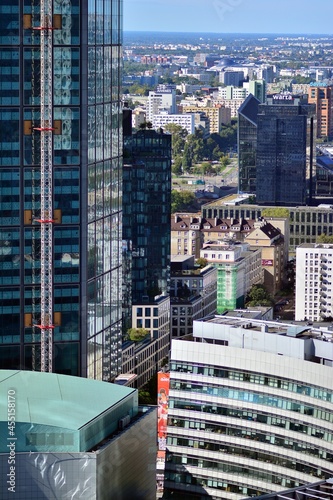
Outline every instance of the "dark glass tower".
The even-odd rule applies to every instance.
[[[129,371],[137,374],[136,387],[142,387],[160,368],[170,349],[170,299],[168,294],[170,266],[170,238],[171,172],[171,135],[156,130],[141,130],[133,134],[130,127],[126,126],[126,116],[128,110],[124,111],[124,156],[123,189],[124,193],[123,232],[123,320],[124,341],[130,328],[144,328],[149,334],[144,341],[133,346],[133,342],[123,344],[123,371]]]
[[[256,173],[256,189],[257,203],[262,205],[293,206],[311,204],[312,198],[312,188],[315,165],[315,150],[314,145],[315,123],[315,105],[307,103],[307,96],[295,96],[287,93],[273,95],[267,99],[267,104],[260,104],[258,114]]]
[[[256,161],[257,139],[257,125],[258,109],[260,102],[257,98],[250,94],[238,110],[238,148],[239,170],[239,193],[256,193]]]
[[[170,265],[170,217],[171,195],[171,135],[151,130],[141,130],[126,138],[126,151],[129,157],[125,159],[124,176],[124,239],[132,241],[132,303],[142,303],[146,298],[153,299],[155,295],[167,294]]]
[[[122,134],[120,100],[120,73],[122,52],[122,0],[92,0],[88,2],[53,0],[52,27],[52,115],[53,215],[53,371],[111,381],[121,370],[121,312]],[[40,3],[33,0],[2,0],[0,7],[0,315],[0,368],[40,369],[40,331],[34,326],[40,322],[40,291],[41,287],[40,228],[41,166],[40,141],[40,106],[42,85],[47,92],[50,86],[41,76],[40,37]]]

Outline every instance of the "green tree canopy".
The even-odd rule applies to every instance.
[[[129,336],[130,340],[135,341],[133,342],[138,342],[144,339],[149,333],[149,331],[143,328],[130,328],[127,332]]]
[[[246,305],[249,306],[255,306],[259,305],[264,306],[271,306],[272,304],[272,300],[270,296],[263,285],[253,285],[251,289],[248,294],[247,299]]]
[[[164,127],[167,132],[171,133],[172,137],[172,152],[173,158],[174,156],[182,154],[185,144],[185,140],[187,135],[187,130],[180,126],[180,125],[173,123],[169,123]]]
[[[208,263],[207,259],[201,257],[197,259],[196,259],[195,263],[201,268],[203,268],[208,265]]]
[[[171,213],[173,213],[181,211],[190,209],[193,204],[195,200],[195,195],[190,191],[182,191],[172,190],[171,193]]]
[[[184,172],[188,172],[191,170],[192,166],[192,153],[191,146],[187,143],[185,143],[182,161],[182,167]]]
[[[322,234],[317,237],[316,242],[320,244],[333,244],[333,235],[330,235]]]
[[[180,156],[176,156],[172,165],[171,169],[173,174],[174,174],[178,176],[182,174],[182,168],[183,158]]]

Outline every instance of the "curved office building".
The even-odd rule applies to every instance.
[[[165,498],[188,498],[239,499],[271,492],[276,492],[333,477],[333,349],[332,334],[327,330],[255,320],[250,322],[238,317],[216,317],[208,321],[195,322],[193,341],[173,340],[171,354],[169,417],[167,440],[167,457],[165,477]]]

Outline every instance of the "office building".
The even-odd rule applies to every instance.
[[[174,255],[171,260],[170,301],[171,299],[171,331],[172,337],[178,337],[190,334],[193,330],[193,321],[216,314],[217,308],[217,270],[214,266],[210,265],[201,268],[194,265],[194,256],[184,256]]]
[[[238,145],[238,168],[239,166],[238,176],[239,180],[238,185],[238,189],[240,193],[250,193],[254,194],[256,191],[256,165],[257,143],[258,111],[260,102],[257,98],[250,94],[239,108],[238,113],[238,135],[237,139]]]
[[[258,497],[251,497],[254,498],[260,498],[260,500],[280,500],[282,497],[286,500],[297,500],[303,495],[306,497],[310,496],[314,500],[323,500],[329,496],[333,494],[333,477],[326,480],[308,484],[299,487],[265,495]]]
[[[153,122],[153,116],[158,115],[161,111],[165,111],[169,114],[176,114],[176,90],[175,86],[169,85],[159,85],[156,91],[150,91],[149,94],[146,106],[146,115],[147,121]]]
[[[333,476],[333,403],[332,380],[333,350],[332,333],[327,329],[320,330],[309,327],[237,317],[223,316],[194,322],[193,341],[173,339],[171,349],[166,468],[164,485],[165,499],[178,495],[185,499],[195,498],[242,499],[310,484],[317,480],[325,481]]]
[[[250,80],[249,82],[245,82],[243,83],[243,87],[247,89],[248,94],[252,94],[255,97],[263,104],[266,100],[266,81],[264,80]]]
[[[25,371],[2,370],[0,376],[0,497],[4,500],[15,498],[27,500],[48,500],[52,498],[80,498],[102,500],[112,499],[119,500],[154,498],[156,487],[156,447],[157,434],[156,430],[157,410],[152,407],[144,411],[139,407],[137,390],[118,385],[76,377]],[[7,402],[11,402],[11,416],[15,416],[15,426],[8,428]]]
[[[276,68],[272,66],[268,65],[263,65],[258,69],[258,73],[257,74],[259,79],[265,80],[268,83],[272,83],[274,80],[275,75],[276,77]]]
[[[182,114],[170,114],[165,111],[158,114],[152,115],[152,124],[154,129],[164,128],[168,124],[172,123],[180,126],[187,131],[187,134],[194,134],[195,130],[195,117],[194,113]]]
[[[125,136],[124,154],[126,158],[123,173],[124,212],[123,217],[123,258],[124,264],[123,287],[123,335],[126,340],[128,328],[144,328],[150,333],[150,341],[153,345],[153,355],[146,359],[135,354],[134,360],[130,361],[130,353],[140,349],[144,345],[130,347],[126,344],[127,353],[123,363],[123,372],[128,372],[131,365],[138,376],[137,387],[148,381],[152,375],[151,360],[156,372],[161,366],[162,360],[167,356],[170,344],[170,299],[168,294],[170,282],[170,214],[171,192],[171,135],[156,130],[141,130]]]
[[[251,249],[247,243],[243,243],[230,241],[221,243],[217,242],[212,242],[204,245],[199,255],[217,268],[217,312],[221,314],[228,309],[235,309],[240,307],[244,307],[246,296],[253,285],[262,283],[261,249]]]
[[[267,104],[259,104],[257,123],[256,187],[256,200],[259,205],[294,206],[312,204],[313,178],[315,174],[315,150],[314,146],[315,130],[315,105],[307,103],[306,96],[294,96],[289,93],[280,93],[267,98]]]
[[[227,86],[231,86],[240,87],[244,80],[244,71],[235,71],[227,70],[219,73],[219,82]]]
[[[316,113],[317,121],[316,138],[324,138],[329,140],[333,138],[333,83],[329,84],[322,82],[313,82],[309,84],[308,95],[308,102],[316,105]]]
[[[264,217],[274,225],[280,228],[285,239],[289,239],[289,254],[295,254],[297,247],[304,243],[316,243],[318,236],[325,234],[329,236],[333,235],[333,205],[329,204],[321,204],[317,206],[307,206],[285,207],[281,216],[274,205],[266,207],[250,204],[249,196],[243,195],[233,195],[205,204],[202,208],[202,217],[214,217],[226,218],[235,217],[242,217],[254,219]],[[281,225],[277,226],[280,220]]]
[[[302,244],[296,250],[296,274],[295,317],[296,321],[310,320],[311,321],[324,321],[333,317],[333,304],[332,299],[333,295],[332,276],[333,245],[327,244]]]
[[[104,13],[96,3],[53,0],[51,16],[47,13],[42,27],[39,12],[39,2],[3,0],[1,4],[1,19],[0,54],[2,70],[0,74],[0,253],[0,368],[41,370],[41,330],[47,330],[51,357],[48,367],[56,372],[112,381],[120,371],[121,359],[121,255],[120,251],[122,214],[122,134],[120,102],[122,43],[122,1],[115,0],[105,3]],[[47,324],[40,321],[45,303],[53,311],[43,316]],[[42,39],[47,41],[43,49],[43,66],[40,59]],[[41,103],[46,111],[41,119]],[[47,237],[40,239],[46,227]]]

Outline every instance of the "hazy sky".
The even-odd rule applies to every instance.
[[[333,34],[333,0],[207,0],[124,0],[124,29],[131,31],[157,31],[234,33],[270,33]]]

